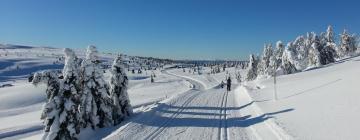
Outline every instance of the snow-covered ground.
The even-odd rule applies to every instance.
[[[23,48],[15,47],[11,49],[1,49],[0,66],[0,123],[2,124],[0,127],[0,139],[18,139],[22,138],[33,139],[41,139],[43,126],[40,119],[41,109],[46,99],[45,91],[46,87],[43,85],[36,87],[27,81],[29,74],[40,70],[49,69],[62,69],[63,65],[58,59],[62,54],[62,49],[44,48]],[[190,90],[190,83],[187,81],[171,75],[165,74],[158,70],[151,71],[147,70],[140,74],[133,74],[128,71],[129,81],[129,94],[131,102],[137,112],[141,112],[147,106]],[[150,73],[156,74],[155,82],[151,84],[150,79]],[[116,127],[102,130],[97,133],[108,133]],[[109,72],[105,72],[105,78],[109,78]],[[105,56],[104,59],[111,59],[111,56]],[[77,52],[81,54],[81,50]]]
[[[320,68],[294,74],[277,77],[277,91],[278,99],[274,101],[274,88],[273,79],[262,79],[255,81],[238,83],[234,78],[238,71],[244,78],[246,71],[241,69],[229,68],[219,74],[208,74],[211,68],[203,67],[201,75],[177,69],[145,71],[141,74],[134,74],[128,71],[129,81],[129,94],[131,103],[135,108],[135,115],[118,126],[95,130],[87,130],[81,135],[82,139],[151,139],[259,139],[336,139],[359,139],[357,132],[360,128],[358,118],[360,118],[359,87],[360,79],[359,75],[360,65],[360,56],[339,61]],[[0,50],[0,139],[41,139],[43,126],[40,120],[40,110],[46,98],[44,86],[35,87],[27,82],[28,75],[33,72],[44,69],[61,69],[63,64],[59,60],[61,50],[52,48],[9,48]],[[230,93],[219,87],[220,82],[224,80],[229,74],[233,79],[233,89]],[[153,72],[156,76],[155,83],[150,83],[150,76]],[[104,60],[112,60],[113,55],[103,55]],[[105,72],[105,77],[109,79],[109,72]],[[80,50],[76,53],[82,54]]]
[[[290,135],[297,139],[325,139],[329,140],[350,139],[359,139],[359,135],[357,132],[360,128],[359,122],[360,114],[360,89],[359,85],[360,81],[360,57],[353,57],[318,69],[294,74],[281,76],[277,78],[277,88],[278,100],[274,102],[274,88],[273,79],[247,83],[239,92],[247,92],[251,97],[254,102],[259,108],[258,112],[271,112],[284,109],[293,109],[293,111],[277,115],[274,119],[276,124],[284,129]]]
[[[128,124],[125,125],[104,139],[108,140],[129,139],[133,140],[142,139],[229,139],[250,139],[254,137],[247,135],[248,133],[244,126],[259,122],[247,120],[250,116],[242,116],[238,111],[241,107],[236,106],[233,92],[227,92],[223,89],[217,86],[209,88],[206,88],[213,84],[211,81],[205,82],[189,76],[177,75],[193,83],[194,89],[191,90],[173,98],[159,103],[153,109],[146,112],[141,116],[131,119]]]
[[[241,85],[237,86],[234,91],[227,94],[215,84],[224,79],[226,71],[215,75],[201,75],[185,72],[181,69],[171,70],[168,72],[180,76],[199,86],[203,89],[189,91],[174,99],[162,102],[146,113],[141,117],[136,118],[107,137],[106,139],[217,139],[337,139],[356,139],[359,137],[356,131],[359,130],[358,120],[360,113],[359,105],[358,101],[359,97],[357,86],[359,82],[358,74],[360,67],[360,57],[355,57],[325,66],[321,68],[295,74],[280,76],[277,79],[277,86],[278,100],[274,101],[274,96],[273,79],[268,79],[249,82],[245,82]],[[235,71],[233,67],[228,69],[230,74]],[[223,98],[227,99],[224,104]]]

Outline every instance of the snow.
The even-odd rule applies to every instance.
[[[277,91],[278,99],[274,101],[274,91],[273,78],[265,79],[259,78],[255,81],[247,82],[240,84],[233,80],[233,90],[228,93],[218,85],[228,76],[235,78],[235,73],[240,72],[242,77],[246,78],[246,70],[232,68],[228,68],[224,71],[216,74],[209,74],[211,69],[207,67],[202,68],[202,74],[185,72],[181,69],[157,70],[147,70],[140,74],[125,70],[129,78],[129,97],[132,105],[135,109],[134,115],[118,125],[96,130],[88,129],[81,133],[80,139],[200,139],[286,139],[325,139],[329,140],[346,139],[359,139],[356,131],[360,129],[358,118],[360,118],[359,90],[357,89],[359,81],[360,57],[352,57],[330,64],[316,68],[307,69],[302,72],[288,75],[277,76]],[[62,49],[29,47],[12,47],[0,50],[0,85],[11,84],[0,88],[0,139],[40,139],[43,135],[43,124],[40,119],[42,106],[46,100],[45,85],[32,86],[26,79],[30,73],[42,69],[62,69],[64,61],[56,61],[62,57]],[[101,54],[100,59],[112,61],[115,56],[111,55]],[[153,72],[156,76],[154,84],[150,82],[150,76]],[[76,50],[77,55],[85,58],[84,51]],[[111,78],[108,69],[105,73],[105,79]],[[139,68],[138,64],[133,64],[131,68]],[[9,53],[5,58],[4,53]]]
[[[63,69],[63,62],[54,63],[62,53],[62,49],[30,47],[20,48],[14,47],[10,49],[0,49],[1,58],[0,56],[0,85],[9,84],[13,86],[0,87],[0,123],[2,124],[0,127],[0,139],[17,139],[21,138],[34,139],[41,139],[43,132],[42,134],[43,125],[40,119],[42,107],[46,99],[45,86],[41,84],[36,87],[26,81],[30,73],[46,69]],[[130,86],[129,93],[131,103],[135,108],[136,111],[142,111],[145,107],[165,99],[180,94],[189,90],[190,84],[188,81],[163,73],[159,70],[155,70],[154,73],[156,74],[155,83],[150,83],[149,74],[150,76],[150,71],[143,72],[143,74],[134,74],[128,73]],[[102,54],[100,59],[106,59],[113,58],[109,60],[111,61],[114,57]],[[115,128],[106,130],[97,132],[96,134],[103,133],[107,133]],[[108,70],[105,74],[109,79],[110,76]],[[75,51],[79,54],[83,54],[84,51]],[[21,68],[17,71],[16,69],[17,64]],[[5,51],[8,55],[4,57]],[[83,57],[85,55],[77,55]]]
[[[262,112],[271,112],[286,109],[295,109],[287,113],[278,114],[274,119],[275,123],[281,127],[289,134],[298,139],[357,139],[358,137],[357,132],[360,128],[357,122],[360,115],[360,109],[358,99],[360,98],[358,86],[359,80],[358,74],[360,67],[360,57],[356,57],[341,61],[336,64],[331,64],[319,69],[312,70],[300,73],[278,77],[277,82],[278,100],[274,101],[273,79],[247,83],[246,88],[251,98],[258,106]],[[261,89],[256,89],[256,86],[261,87]]]

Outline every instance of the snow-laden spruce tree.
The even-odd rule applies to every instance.
[[[295,52],[296,50],[293,45],[292,42],[289,42],[287,45],[287,46],[284,51],[282,58],[282,61],[281,68],[283,72],[283,74],[289,74],[297,72],[297,70],[294,64],[294,62],[297,62],[294,59]]]
[[[80,73],[79,67],[77,64],[77,58],[74,52],[69,48],[64,49],[65,59],[65,64],[63,70],[63,75],[62,86],[60,90],[60,94],[62,98],[62,102],[60,105],[61,110],[59,112],[59,127],[56,133],[52,132],[50,136],[52,137],[55,136],[55,139],[75,139],[80,132],[81,124],[81,117],[79,113],[79,107],[81,94],[80,89],[79,73]]]
[[[256,79],[258,74],[257,73],[258,60],[257,59],[253,54],[251,54],[249,60],[249,64],[247,74],[246,80],[250,81]]]
[[[276,43],[276,47],[274,53],[274,58],[276,62],[276,63],[274,64],[277,70],[278,66],[279,68],[282,62],[282,59],[283,53],[285,49],[285,47],[282,42],[283,41],[277,41]]]
[[[268,75],[273,76],[275,75],[273,74],[277,71],[278,67],[278,62],[275,55],[272,55],[270,58],[270,60],[269,67],[267,71]]]
[[[331,43],[335,43],[335,38],[333,28],[330,24],[327,29],[325,37],[326,41],[326,42]]]
[[[46,91],[47,99],[46,103],[43,106],[42,111],[41,118],[44,122],[44,135],[42,139],[45,140],[51,140],[55,139],[60,128],[59,120],[60,118],[59,114],[63,107],[62,108],[63,101],[62,97],[63,98],[60,94],[61,84],[55,71],[41,71],[43,72],[39,72],[35,73],[32,82],[32,84],[36,86],[41,83],[45,83],[47,87]]]
[[[306,42],[306,38],[305,40],[304,36],[298,36],[294,42],[294,45],[297,51],[296,52],[296,63],[294,63],[294,64],[298,71],[299,70],[303,70],[307,68],[308,64],[308,58],[309,46],[307,46]]]
[[[320,49],[322,50],[319,50],[320,54],[320,61],[322,65],[324,65],[335,62],[335,58],[338,58],[336,51],[336,46],[334,37],[334,33],[332,27],[333,26],[328,26],[327,31],[324,35],[321,40],[323,40],[324,43],[321,43],[321,45],[325,45]]]
[[[84,127],[90,127],[94,129],[96,127],[102,128],[103,127],[112,125],[112,106],[110,97],[108,92],[106,83],[103,77],[103,71],[100,67],[100,61],[98,57],[98,53],[95,46],[90,45],[87,49],[86,57],[82,64],[81,68],[82,72],[82,78],[83,94],[81,98],[81,102],[80,109],[81,115],[84,121]]]
[[[269,68],[270,64],[270,58],[272,57],[273,53],[272,45],[270,44],[268,44],[264,46],[264,48],[262,56],[257,68],[258,69],[257,74],[260,75],[271,75],[271,70],[268,70],[272,68]]]
[[[305,39],[305,43],[306,47],[310,49],[313,43],[313,35],[316,33],[313,32],[309,33],[308,31]]]
[[[123,65],[122,54],[115,59],[111,68],[110,89],[110,96],[112,100],[113,106],[113,115],[114,125],[116,125],[120,123],[125,118],[131,115],[132,113],[132,108],[130,104],[130,102],[127,91],[128,85],[128,79]]]
[[[309,50],[309,56],[308,60],[309,60],[308,66],[309,68],[316,67],[322,66],[321,65],[321,55],[319,51],[320,49],[320,45],[321,45],[319,37],[315,34],[311,37],[313,37],[313,44],[312,44],[310,49]]]
[[[348,34],[346,30],[344,30],[342,34],[340,36],[340,41],[339,56],[342,57],[351,56],[355,53],[357,48],[356,46],[357,42],[356,37],[357,36]]]

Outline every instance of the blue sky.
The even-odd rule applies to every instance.
[[[278,39],[287,42],[299,35],[311,31],[320,32],[326,30],[327,25],[333,25],[338,35],[345,27],[353,33],[360,33],[360,2],[355,1],[312,1],[308,0],[298,1],[290,0],[284,1],[254,0],[133,0],[12,0],[0,0],[0,43],[49,46],[56,47],[83,48],[90,44],[96,45],[101,51],[110,52],[120,52],[132,55],[150,56],[179,59],[247,59],[248,54],[261,52],[264,43],[275,43]]]

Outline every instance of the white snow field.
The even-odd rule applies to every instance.
[[[153,71],[156,75],[155,82],[151,84],[149,76],[152,72],[148,71],[141,74],[133,74],[128,72],[129,80],[129,94],[131,103],[135,108],[135,115],[117,126],[100,129],[82,131],[80,139],[91,139],[95,140],[102,139],[110,140],[175,139],[193,140],[204,139],[232,139],[261,140],[322,139],[332,140],[345,139],[359,139],[357,132],[360,128],[358,118],[360,118],[359,85],[360,57],[353,57],[320,68],[294,74],[277,76],[277,91],[278,99],[274,101],[274,90],[273,79],[260,79],[255,81],[239,83],[233,78],[232,92],[226,92],[224,88],[219,88],[219,83],[229,74],[233,77],[235,72],[240,72],[244,78],[246,71],[241,69],[227,68],[225,72],[209,75],[210,68],[203,68],[202,75],[185,72],[181,69],[159,70]],[[43,125],[40,119],[41,107],[45,100],[45,86],[41,85],[37,88],[26,81],[29,73],[44,69],[61,69],[63,64],[56,61],[60,54],[61,49],[45,48],[8,47],[0,50],[0,139],[12,140],[25,139],[37,140],[42,138]],[[104,54],[103,58],[112,61],[113,56]],[[110,77],[106,71],[105,78]],[[81,50],[76,52],[82,54]]]
[[[294,109],[293,111],[276,115],[273,120],[278,126],[282,128],[295,139],[316,139],[337,140],[341,139],[345,140],[354,139],[359,139],[360,121],[359,123],[360,113],[360,85],[360,57],[355,57],[340,61],[335,64],[331,64],[322,68],[294,74],[277,77],[277,88],[278,100],[274,102],[274,88],[273,79],[248,83],[238,91],[241,98],[253,100],[256,105],[255,109],[259,112],[271,112],[283,109]],[[246,97],[246,91],[251,98]],[[261,88],[257,90],[256,85]]]
[[[58,57],[62,55],[62,49],[44,48],[31,47],[27,48],[15,47],[12,48],[6,47],[6,49],[0,49],[0,121],[0,139],[12,139],[16,140],[22,138],[39,140],[42,136],[43,126],[40,117],[42,106],[46,99],[45,90],[46,88],[43,84],[37,87],[26,81],[29,74],[39,70],[50,69],[62,69],[64,65],[59,62],[54,63]],[[174,76],[162,73],[160,70],[156,70],[152,73],[156,74],[155,82],[151,84],[149,76],[152,72],[151,71],[144,72],[141,74],[136,74],[128,73],[129,81],[129,94],[131,102],[136,112],[140,112],[148,108],[145,106],[147,106],[190,90],[190,83],[187,81]],[[117,128],[115,127],[94,132],[90,129],[88,133],[93,133],[98,135],[96,140],[106,136],[103,136]],[[101,56],[105,59],[112,59],[111,56]],[[109,78],[109,72],[106,72],[104,77]],[[83,136],[85,139],[92,136]],[[79,50],[78,54],[82,54]],[[6,52],[7,56],[4,55]]]

